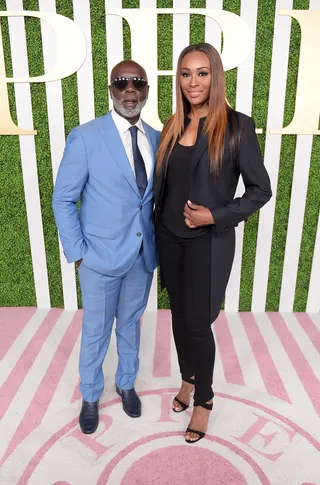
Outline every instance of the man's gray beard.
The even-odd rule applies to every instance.
[[[137,101],[137,102],[136,106],[131,108],[131,107],[126,108],[117,100],[113,98],[113,105],[115,110],[122,116],[129,119],[140,115],[141,112],[146,103],[147,99],[143,101]]]

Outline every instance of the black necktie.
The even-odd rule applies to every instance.
[[[132,139],[132,144],[134,163],[136,178],[137,186],[138,186],[141,198],[143,198],[147,184],[147,177],[145,165],[137,142],[137,136],[138,128],[135,126],[130,127],[130,131]]]

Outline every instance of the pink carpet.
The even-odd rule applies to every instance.
[[[320,485],[320,315],[265,313],[221,314],[214,326],[217,348],[217,355],[214,379],[215,396],[213,409],[206,438],[195,445],[186,445],[182,433],[188,424],[190,412],[176,414],[170,411],[170,404],[179,384],[179,375],[171,331],[169,311],[145,314],[142,323],[140,372],[135,386],[142,400],[143,414],[140,419],[131,419],[123,411],[113,385],[117,359],[114,335],[105,363],[105,389],[100,402],[100,423],[96,434],[85,436],[78,430],[78,416],[81,403],[78,387],[78,359],[82,313],[57,309],[43,310],[32,308],[0,308],[0,485],[261,485]]]

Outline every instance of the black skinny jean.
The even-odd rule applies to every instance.
[[[211,230],[191,238],[178,237],[166,228],[163,224],[159,223],[156,228],[156,235],[161,269],[168,293],[171,308],[173,331],[181,375],[184,381],[195,375],[195,394],[194,399],[196,403],[202,404],[213,398],[212,384],[215,355],[215,343],[211,327],[210,316]]]

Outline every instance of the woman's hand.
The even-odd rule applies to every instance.
[[[184,210],[185,224],[191,229],[196,228],[201,226],[210,225],[214,224],[214,219],[209,209],[203,206],[195,204],[189,201],[185,205]]]

